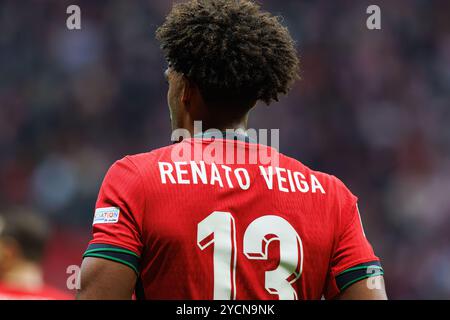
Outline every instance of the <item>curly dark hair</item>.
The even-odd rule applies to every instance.
[[[268,106],[273,100],[278,101],[279,94],[287,94],[297,77],[299,62],[294,42],[287,29],[280,22],[280,18],[261,10],[259,5],[249,0],[192,0],[187,2],[176,4],[166,19],[163,25],[158,28],[156,34],[169,65],[176,71],[183,74],[197,84],[206,102],[249,101],[263,100]]]

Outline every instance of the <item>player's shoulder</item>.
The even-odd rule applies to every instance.
[[[297,159],[288,156],[284,154],[280,154],[281,158],[280,164],[284,166],[293,171],[298,171],[302,173],[307,177],[311,177],[312,176],[319,181],[322,186],[327,190],[329,194],[342,195],[354,197],[353,193],[349,189],[343,181],[335,175],[313,169],[303,163]]]

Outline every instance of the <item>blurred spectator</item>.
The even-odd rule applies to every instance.
[[[5,214],[0,215],[0,300],[45,300],[49,299],[53,300],[68,299],[71,297],[45,284],[43,276],[42,263],[44,252],[48,237],[49,230],[43,218],[20,209],[21,210],[12,210]]]

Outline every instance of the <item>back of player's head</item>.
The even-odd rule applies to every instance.
[[[294,43],[287,29],[280,23],[279,18],[261,10],[257,4],[248,0],[191,0],[174,6],[163,25],[158,29],[156,34],[167,60],[172,68],[194,82],[198,86],[207,106],[233,106],[232,102],[255,102],[260,100],[269,105],[273,100],[278,101],[279,94],[287,94],[298,75],[298,67],[299,63]]]
[[[6,244],[16,245],[24,259],[33,262],[40,262],[42,258],[48,238],[49,230],[48,226],[45,220],[41,217],[32,212],[22,209],[12,209],[7,212],[0,214],[0,240]]]

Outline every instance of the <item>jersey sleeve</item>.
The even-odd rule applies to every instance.
[[[357,203],[357,198],[344,186],[339,194],[338,209],[340,212],[340,217],[337,229],[338,231],[329,271],[327,283],[324,294],[326,299],[332,299],[356,282],[375,276],[384,274],[379,258],[375,255],[372,247],[365,235]]]
[[[133,162],[126,157],[112,165],[105,177],[100,190],[96,204],[93,225],[93,237],[83,257],[92,257],[101,258],[121,263],[130,267],[139,275],[139,262],[142,252],[143,247],[142,240],[142,220],[145,207],[145,196],[141,178],[137,169]]]

